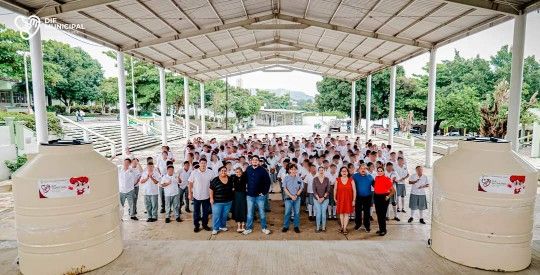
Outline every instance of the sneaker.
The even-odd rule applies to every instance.
[[[295,227],[294,230],[296,233],[300,233],[300,229],[297,227]]]
[[[287,228],[282,228],[281,232],[285,233],[290,229]]]
[[[179,217],[177,218],[176,219],[177,222],[182,222],[183,220]]]
[[[408,220],[408,223],[410,223],[414,220],[413,219],[411,216]]]
[[[211,232],[212,235],[217,235],[218,233],[218,231],[216,230],[212,230],[212,234]]]
[[[392,219],[399,222],[401,220],[397,217],[395,217]]]
[[[247,235],[253,232],[252,231],[251,229],[247,229],[243,231],[242,234]]]
[[[165,223],[170,223],[171,219],[170,221],[170,218],[166,218],[165,221]]]
[[[139,219],[135,216],[131,217],[132,220],[138,221]]]
[[[262,229],[262,232],[266,235],[272,234],[270,233],[272,232],[268,229]]]
[[[228,231],[228,228],[224,227],[226,228],[219,228],[219,230],[224,232]]]
[[[425,219],[421,219],[419,220],[421,224],[426,224],[424,220]]]
[[[321,232],[322,230],[322,232],[326,232],[326,228],[322,228]]]
[[[195,227],[194,230],[195,234],[196,233],[200,232],[200,228],[199,227]]]
[[[203,229],[207,231],[211,231],[211,228],[207,226],[203,226]]]

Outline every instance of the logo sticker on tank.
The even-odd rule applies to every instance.
[[[522,175],[484,175],[480,177],[478,184],[478,191],[481,192],[491,193],[508,194],[520,194],[524,193],[526,185],[526,176]]]
[[[77,197],[81,197],[90,194],[90,185],[89,178],[84,176],[79,177],[75,177],[59,179],[54,179],[38,180],[38,188],[39,198],[58,198]]]

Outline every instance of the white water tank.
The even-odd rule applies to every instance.
[[[433,206],[432,213],[431,246],[434,252],[447,259],[468,266],[487,270],[508,271],[517,271],[527,268],[531,262],[531,244],[534,221],[534,209],[538,178],[537,170],[512,150],[510,142],[486,138],[472,138],[466,141],[460,141],[458,148],[455,152],[440,159],[434,163],[433,174]]]
[[[119,199],[117,167],[92,149],[92,145],[78,142],[57,142],[42,144],[37,155],[13,175],[13,192],[15,200],[15,213],[20,271],[24,274],[54,274],[79,273],[95,269],[105,265],[119,256],[123,249],[121,226],[119,212]]]

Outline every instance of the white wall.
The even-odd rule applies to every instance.
[[[5,162],[7,160],[15,160],[17,156],[16,149],[15,145],[11,145],[7,144],[9,145],[0,145],[0,181],[6,180],[10,177],[10,172],[8,168],[6,167]]]

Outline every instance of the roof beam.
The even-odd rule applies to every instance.
[[[301,59],[294,58],[286,56],[282,56],[280,55],[275,57],[278,58],[296,62],[305,63],[311,65],[323,67],[340,71],[343,71],[355,74],[362,75],[366,73],[364,72],[346,68],[334,65],[331,65],[319,62],[312,61]]]
[[[435,43],[435,47],[438,48],[465,37],[478,32],[494,26],[509,20],[513,18],[513,17],[502,14],[498,14],[493,17],[491,17],[468,28],[464,30],[451,35],[442,40]]]
[[[201,29],[199,25],[195,23],[193,19],[180,7],[178,3],[177,3],[173,0],[169,0],[174,7],[181,13],[183,17],[187,19],[195,28],[199,30]]]
[[[444,0],[444,2],[453,3],[466,6],[487,10],[494,11],[508,15],[516,15],[520,14],[520,7],[515,6],[506,1],[481,0]]]
[[[538,0],[537,0],[530,3],[525,7],[523,9],[523,13],[526,14],[537,10],[540,9],[540,1]]]
[[[304,29],[309,27],[309,25],[303,24],[255,24],[251,25],[247,25],[242,27],[248,30],[289,30],[300,29]]]
[[[241,71],[232,73],[223,74],[215,73],[221,76],[220,77],[212,78],[208,79],[212,80],[225,77],[232,77],[246,74],[265,70],[266,69],[270,69],[274,67],[278,67],[306,73],[317,75],[325,77],[329,77],[346,81],[350,81],[353,79],[349,79],[319,72],[306,69],[299,68],[294,66],[285,66],[280,64],[278,65],[266,66],[258,68]]]
[[[0,7],[2,7],[8,10],[27,16],[31,15],[30,8],[27,7],[18,3],[13,3],[13,1],[0,0]]]
[[[89,8],[93,7],[113,3],[119,0],[74,0],[76,1],[66,2],[65,4],[46,6],[35,11],[37,16],[42,17],[56,16],[65,13],[69,12],[78,11]]]
[[[303,48],[292,46],[288,46],[286,47],[273,47],[275,48],[261,47],[255,48],[252,50],[259,52],[278,52],[280,51],[284,52],[289,51],[298,51],[302,49]]]
[[[209,70],[196,71],[190,75],[195,75],[204,74],[221,70],[224,70],[230,68],[237,67],[253,63],[258,63],[256,62],[263,61],[273,59],[277,57],[276,55],[270,55],[272,56],[268,56],[250,60],[238,63],[234,63],[226,65],[208,69]]]
[[[203,28],[202,29],[163,37],[141,42],[123,46],[121,51],[127,51],[135,49],[142,48],[165,43],[177,40],[185,39],[189,38],[203,35],[211,33],[230,29],[244,26],[252,24],[258,22],[266,21],[274,18],[275,16],[272,14],[268,15],[262,16],[239,21],[216,26],[215,27]]]
[[[432,43],[415,39],[402,38],[370,31],[357,29],[331,24],[321,22],[287,15],[282,14],[278,14],[277,17],[282,20],[299,23],[321,28],[323,29],[337,31],[356,35],[373,38],[374,39],[391,42],[419,47],[429,49],[433,47]]]
[[[218,51],[204,54],[199,56],[192,57],[188,59],[175,60],[174,62],[164,62],[165,68],[173,67],[174,66],[192,62],[210,58],[212,58],[233,53],[257,48],[274,44],[276,40],[267,40],[254,44],[231,49]]]

